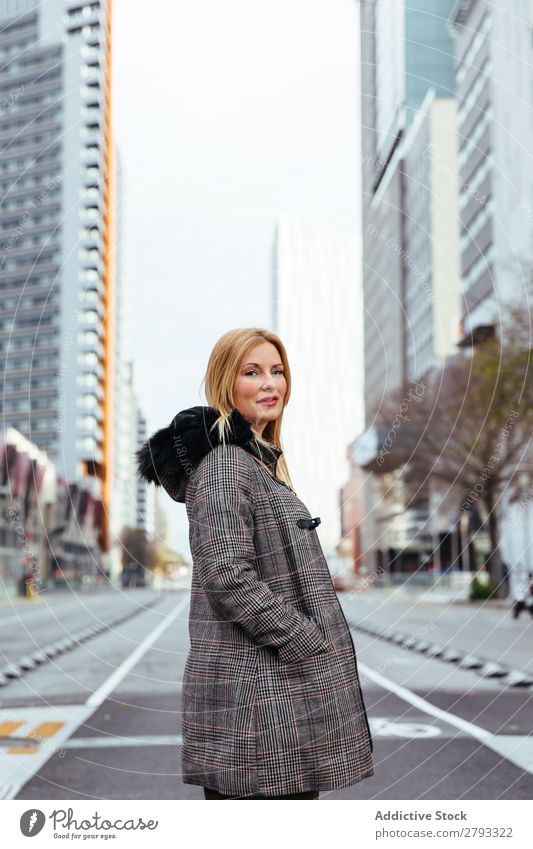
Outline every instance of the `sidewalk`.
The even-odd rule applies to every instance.
[[[84,598],[93,595],[101,594],[102,595],[111,591],[118,591],[122,592],[123,588],[116,584],[108,582],[99,586],[89,586],[81,588],[69,587],[50,587],[44,588],[35,594],[35,598],[28,598],[18,595],[0,595],[0,610],[7,608],[20,611],[27,609],[36,608],[47,602],[64,599],[74,600],[78,597]]]
[[[463,588],[451,590],[443,590],[417,586],[413,587],[401,584],[375,589],[371,586],[367,586],[353,581],[349,582],[343,575],[343,589],[339,590],[340,594],[347,593],[365,594],[372,592],[378,592],[385,596],[404,598],[412,602],[423,601],[427,603],[468,605],[474,607],[486,606],[490,607],[510,609],[512,605],[512,595],[504,599],[484,599],[472,601],[468,598],[468,592]]]
[[[27,599],[21,596],[0,596],[0,609],[7,607],[10,608],[29,608],[39,603],[39,599]]]

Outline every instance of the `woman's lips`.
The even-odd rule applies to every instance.
[[[274,406],[277,402],[278,398],[274,398],[274,399],[267,400],[263,400],[258,402],[259,403],[266,406]]]

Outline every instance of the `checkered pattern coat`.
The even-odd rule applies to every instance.
[[[169,489],[174,499],[186,501],[193,566],[189,629],[191,646],[184,669],[182,695],[182,766],[184,783],[201,785],[231,796],[275,796],[312,790],[327,790],[349,786],[373,775],[372,740],[358,677],[354,644],[330,577],[329,570],[309,511],[290,488],[273,476],[280,449],[273,445],[271,451],[242,436],[233,443],[210,446],[178,491]]]

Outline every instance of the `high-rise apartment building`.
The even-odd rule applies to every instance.
[[[46,452],[62,476],[70,480],[89,473],[99,479],[107,517],[111,494],[114,391],[114,324],[115,320],[113,234],[113,155],[110,90],[111,52],[111,3],[104,0],[70,2],[66,0],[0,0],[0,281],[0,364],[3,382],[2,427],[12,426]],[[107,547],[107,526],[104,520],[102,544]]]

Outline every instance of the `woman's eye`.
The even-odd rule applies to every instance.
[[[246,372],[245,371],[245,376],[251,375],[253,373],[257,373],[255,369],[253,369]],[[274,370],[274,371],[282,375],[283,375],[283,370],[279,369]]]

